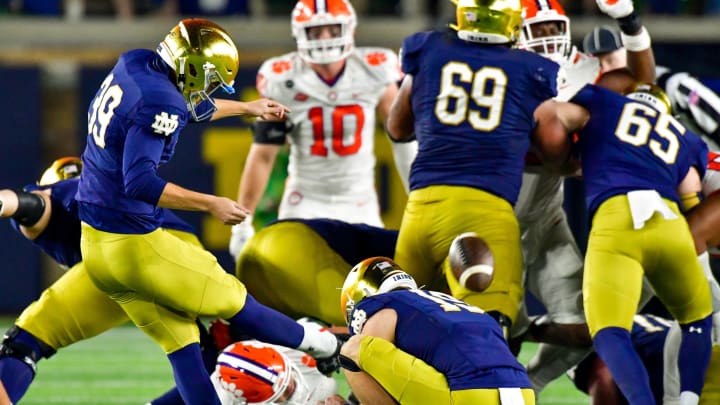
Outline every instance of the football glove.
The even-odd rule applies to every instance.
[[[632,0],[596,0],[599,9],[605,14],[615,19],[626,17],[633,13],[634,9],[633,2]]]
[[[255,234],[255,230],[252,224],[253,216],[247,216],[244,221],[239,224],[234,225],[231,230],[231,236],[228,249],[236,263],[242,250],[242,249],[249,239]]]
[[[222,405],[246,405],[247,401],[243,396],[243,390],[237,389],[234,383],[227,383],[220,378],[219,372],[216,369],[210,376],[211,381],[219,398]]]
[[[720,345],[720,312],[717,312],[712,315],[712,342],[713,346],[717,346]]]

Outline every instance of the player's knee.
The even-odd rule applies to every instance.
[[[8,357],[17,359],[28,365],[32,370],[34,374],[37,370],[37,362],[43,358],[49,358],[55,353],[54,349],[29,333],[15,325],[14,325],[4,334],[0,350],[0,358]]]

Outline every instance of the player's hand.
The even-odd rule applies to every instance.
[[[249,102],[246,105],[248,114],[262,118],[263,120],[274,121],[282,120],[286,118],[286,114],[290,112],[289,108],[278,102],[270,99],[263,98]]]
[[[211,202],[208,210],[210,214],[217,218],[226,225],[233,225],[241,223],[250,213],[248,210],[235,201],[225,197],[216,196]]]
[[[596,0],[599,9],[605,14],[615,19],[625,17],[631,14],[634,10],[633,1],[631,0]]]
[[[247,401],[243,396],[243,390],[237,389],[234,383],[228,383],[222,380],[217,370],[210,375],[211,381],[219,398],[222,405],[246,405]]]
[[[717,312],[712,315],[712,342],[713,346],[716,346],[720,345],[720,312]]]
[[[255,234],[255,230],[252,224],[253,216],[249,214],[244,221],[232,227],[230,240],[228,248],[229,252],[237,264],[240,253],[243,247],[251,237]]]

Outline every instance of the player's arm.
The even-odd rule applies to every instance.
[[[411,101],[413,76],[407,74],[404,78],[399,90],[397,96],[391,106],[389,115],[387,119],[386,126],[389,135],[393,140],[401,142],[411,140],[414,136],[414,116]]]
[[[246,159],[240,182],[237,200],[242,206],[247,207],[250,212],[254,212],[266,188],[278,154],[281,148],[284,143],[285,137],[281,137],[282,143],[262,143],[254,142],[251,147]],[[262,123],[256,123],[254,131],[257,132],[258,125],[268,125],[267,121]]]
[[[50,191],[45,190],[28,192],[21,190],[16,190],[4,189],[0,191],[0,218],[13,218],[18,223],[20,230],[27,239],[34,240],[47,227],[51,214],[52,206],[49,195]]]
[[[223,197],[197,192],[184,188],[160,178],[157,172],[157,168],[165,147],[165,137],[152,132],[141,125],[134,125],[128,130],[123,151],[123,166],[124,192],[131,198],[164,208],[208,212],[226,224],[235,224],[243,221],[249,213],[233,200]]]
[[[573,103],[561,102],[553,100],[547,100],[535,109],[534,116],[536,123],[532,136],[532,143],[544,163],[554,171],[564,174],[569,170],[575,171],[576,169],[569,159],[572,145],[572,139],[571,134],[582,128],[589,118],[589,113],[583,108]]]
[[[223,118],[234,116],[249,115],[259,117],[265,120],[281,120],[286,118],[286,114],[291,110],[279,102],[267,98],[263,98],[247,102],[217,98],[213,100],[217,108],[210,120],[212,121]]]
[[[379,337],[389,343],[394,341],[394,333],[397,322],[397,313],[391,309],[383,309],[370,317],[364,325],[361,333],[350,338],[341,349],[341,355],[350,359],[362,369],[353,371],[345,369],[345,376],[353,392],[362,404],[396,404],[397,402],[383,386],[390,381],[384,381],[383,375],[387,373],[387,366],[389,359],[376,357],[366,349],[364,355],[361,354],[363,338],[365,338],[367,348],[367,338]]]
[[[654,83],[656,78],[655,75],[655,64],[654,55],[651,46],[651,39],[648,32],[642,24],[639,16],[634,9],[633,0],[596,0],[597,5],[601,11],[616,20],[621,31],[622,41],[627,51],[627,65],[637,80],[648,83]]]

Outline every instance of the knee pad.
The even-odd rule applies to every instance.
[[[14,325],[4,334],[2,343],[0,346],[0,358],[7,357],[15,358],[25,363],[32,369],[34,374],[37,372],[37,363],[40,359],[51,357],[56,351],[51,347],[33,336],[33,338],[38,345],[39,351],[36,351],[33,347],[26,343],[19,340],[18,335],[23,332],[31,336],[29,333]]]

